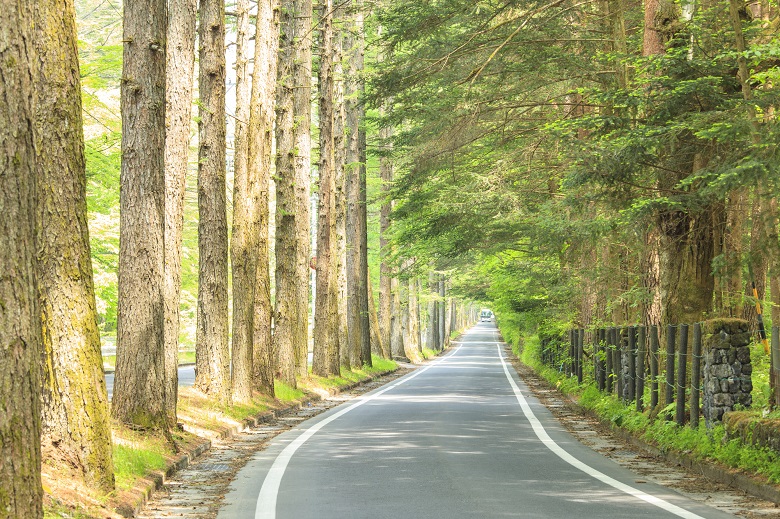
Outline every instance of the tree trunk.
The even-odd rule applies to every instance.
[[[379,134],[382,150],[380,157],[381,200],[380,215],[380,292],[379,315],[382,344],[391,344],[391,322],[392,318],[391,311],[392,300],[391,283],[391,268],[389,262],[391,252],[388,236],[390,224],[390,215],[392,207],[392,202],[390,191],[393,179],[393,163],[389,154],[392,150],[392,126],[386,125],[381,128]],[[385,109],[380,108],[380,117],[385,115]]]
[[[373,286],[369,275],[367,292],[369,295],[369,319],[370,343],[371,353],[379,356],[383,358],[390,358],[389,345],[383,344],[381,337],[379,325],[379,319],[376,305],[373,296]]]
[[[295,135],[294,92],[295,86],[294,67],[296,31],[295,0],[283,0],[280,13],[280,44],[277,76],[276,163],[275,179],[276,191],[276,219],[275,252],[276,258],[275,279],[276,293],[273,319],[274,323],[273,346],[276,357],[278,376],[282,381],[292,387],[296,387],[296,368],[294,340],[294,325],[296,316],[298,291],[296,286],[297,258],[296,228],[297,222],[297,203],[295,190],[296,176],[294,163],[295,159]]]
[[[391,284],[391,335],[390,356],[394,358],[408,358],[405,352],[405,344],[402,323],[402,305],[400,284],[397,278],[393,278]]]
[[[230,364],[228,337],[228,244],[226,202],[226,164],[225,77],[226,71],[225,50],[224,0],[200,0],[199,27],[199,90],[200,94],[199,117],[198,205],[199,209],[199,280],[196,349],[196,387],[224,404],[231,401]]]
[[[418,278],[414,277],[408,280],[409,288],[408,292],[409,296],[408,304],[409,322],[409,335],[410,337],[409,348],[415,355],[419,355],[421,351],[420,322],[418,290]]]
[[[359,220],[359,303],[361,323],[361,359],[363,365],[372,366],[371,347],[371,328],[369,307],[374,305],[373,296],[369,290],[369,272],[367,248],[368,239],[367,234],[367,154],[366,133],[364,129],[360,129],[359,134],[360,157],[359,176],[359,183],[360,197],[358,206]],[[360,75],[363,71],[362,48],[364,48],[363,33],[362,13],[359,13],[360,24],[359,22],[360,31],[359,35],[361,52],[360,67]],[[359,117],[361,127],[365,116],[362,100],[365,86],[361,83],[359,90],[361,101],[359,105]]]
[[[176,408],[178,388],[178,360],[180,316],[183,212],[189,152],[193,94],[197,0],[170,0],[169,5],[168,43],[166,47],[166,116],[167,125],[165,152],[165,313],[165,379],[167,412],[171,423],[176,423]]]
[[[428,303],[428,322],[426,338],[426,347],[434,351],[439,351],[438,338],[438,325],[437,312],[438,306],[436,301],[438,293],[438,283],[436,280],[436,274],[432,271],[430,271],[428,277],[429,302]]]
[[[443,276],[439,276],[438,286],[439,294],[439,300],[437,313],[439,328],[439,345],[440,349],[445,349],[448,344],[448,337],[446,333],[446,295],[445,282]]]
[[[43,517],[41,478],[41,434],[40,399],[41,319],[35,275],[35,256],[36,172],[32,109],[30,102],[32,95],[34,53],[32,29],[34,21],[31,3],[14,0],[0,0],[0,92],[0,179],[0,205],[3,209],[3,216],[0,220],[0,273],[0,299],[3,303],[0,313],[0,384],[0,400],[3,404],[3,413],[0,422],[0,510],[8,519],[37,519]]]
[[[116,370],[111,410],[112,416],[120,422],[148,428],[168,430],[170,424],[165,400],[164,287],[165,180],[164,175],[166,58],[165,54],[167,11],[165,0],[140,0],[124,7],[124,48],[121,93],[122,135],[122,160],[120,176],[120,242],[118,280],[118,314]]]
[[[332,368],[334,364],[333,338],[339,336],[331,331],[339,324],[332,321],[332,298],[335,292],[333,285],[337,282],[337,271],[332,270],[339,263],[332,258],[335,236],[330,233],[335,229],[332,212],[335,208],[335,177],[334,138],[333,128],[334,116],[333,110],[334,86],[332,71],[332,45],[333,41],[332,24],[332,0],[327,0],[322,6],[320,23],[321,31],[321,54],[319,72],[319,90],[320,152],[316,274],[316,296],[314,323],[314,338],[313,373],[320,376],[333,375]],[[338,349],[334,355],[338,358]]]
[[[335,186],[335,215],[337,267],[338,271],[337,286],[337,306],[339,357],[339,363],[347,369],[351,368],[350,351],[348,347],[348,315],[346,223],[347,219],[346,180],[346,158],[344,82],[344,75],[342,59],[344,40],[343,31],[335,29],[343,24],[344,14],[344,7],[334,7],[333,12],[334,29],[332,47],[333,58],[334,100],[334,114],[333,131]]]
[[[104,492],[114,490],[114,478],[108,400],[104,378],[94,290],[87,221],[86,181],[75,9],[72,1],[40,0],[34,4],[36,24],[35,47],[37,54],[33,100],[37,157],[37,184],[38,188],[36,237],[38,286],[43,327],[43,350],[42,435],[44,455],[76,469],[85,483]]]
[[[247,264],[247,283],[256,280],[253,296],[245,301],[245,319],[250,320],[251,326],[245,333],[251,334],[251,341],[243,352],[236,349],[234,329],[234,361],[237,355],[245,359],[251,357],[254,376],[254,387],[273,397],[275,364],[272,346],[271,330],[272,312],[270,292],[269,248],[269,189],[271,173],[273,130],[275,119],[277,60],[279,41],[279,6],[277,0],[261,0],[258,4],[255,37],[254,63],[248,135],[249,143],[249,154],[247,195],[241,210],[245,223],[244,247],[241,252]],[[249,383],[244,379],[233,377],[234,395],[237,390],[237,385]],[[238,209],[238,199],[234,197],[234,223]],[[236,306],[236,282],[234,274],[234,313]]]
[[[237,28],[236,51],[236,99],[232,237],[230,244],[233,299],[231,357],[232,366],[231,385],[233,402],[248,402],[252,396],[254,321],[255,292],[257,284],[257,229],[256,224],[258,207],[261,202],[258,198],[258,170],[249,168],[250,140],[251,99],[248,79],[246,50],[249,36],[249,0],[239,0],[236,4],[236,22]],[[265,77],[256,79],[264,82]]]
[[[294,163],[295,177],[296,214],[296,232],[295,237],[297,250],[295,282],[297,290],[293,321],[293,341],[298,376],[308,377],[309,317],[310,257],[311,253],[310,202],[311,170],[311,94],[312,72],[312,0],[295,0],[296,26],[295,30],[296,40],[293,73],[295,85],[294,96],[294,119],[293,139],[296,152]]]

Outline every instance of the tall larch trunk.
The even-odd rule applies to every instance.
[[[438,293],[438,283],[434,272],[430,270],[428,277],[428,307],[427,311],[428,317],[428,324],[426,330],[426,347],[434,351],[438,351],[439,347],[438,342],[438,329],[437,310],[438,306],[436,300]]]
[[[317,241],[315,306],[314,325],[314,344],[313,373],[320,376],[328,376],[334,374],[332,368],[338,364],[338,345],[337,322],[333,322],[332,307],[334,303],[332,299],[336,291],[338,260],[334,258],[335,226],[333,219],[335,207],[335,166],[333,125],[334,119],[333,107],[334,93],[334,85],[332,71],[332,46],[333,42],[332,19],[332,0],[327,0],[322,4],[320,21],[321,35],[321,54],[318,80],[319,84],[320,155]],[[334,338],[336,347],[334,352]]]
[[[103,372],[87,223],[86,181],[77,41],[74,3],[70,0],[41,0],[34,3],[36,59],[34,63],[34,106],[38,196],[36,232],[38,286],[43,330],[42,444],[44,456],[74,468],[88,485],[106,492],[114,488],[112,449],[107,392]]]
[[[369,320],[370,342],[371,353],[379,356],[383,358],[390,358],[389,345],[382,342],[379,325],[379,320],[377,307],[374,303],[372,282],[369,275],[367,292],[369,295]]]
[[[347,301],[348,348],[350,355],[350,362],[353,367],[362,367],[362,321],[360,313],[360,215],[359,211],[360,195],[360,147],[359,128],[360,120],[358,72],[358,61],[360,57],[358,38],[356,36],[358,29],[355,10],[355,2],[350,2],[345,20],[344,39],[344,56],[347,61],[345,74],[344,97],[346,152],[345,186],[346,206],[346,241]]]
[[[297,203],[295,189],[296,180],[294,163],[295,159],[295,127],[294,99],[295,81],[294,72],[296,16],[294,0],[282,0],[280,14],[280,38],[277,79],[276,134],[276,162],[275,183],[276,187],[275,248],[276,265],[275,270],[275,293],[273,346],[276,357],[278,377],[286,384],[296,388],[296,369],[294,339],[294,326],[297,308],[298,291],[296,286],[297,256],[296,228],[297,222]]]
[[[392,159],[389,155],[392,151],[392,126],[386,125],[380,129],[379,134],[381,150],[380,161],[381,198],[380,217],[380,255],[381,259],[380,270],[379,316],[382,344],[391,344],[391,304],[392,300],[391,285],[392,270],[389,261],[392,253],[388,236],[390,225],[390,215],[392,207],[392,199],[390,195],[390,191],[393,180],[393,164]],[[380,110],[380,117],[386,115],[386,111],[383,106]]]
[[[148,428],[168,430],[169,425],[165,392],[164,289],[165,180],[164,175],[167,5],[165,0],[141,0],[124,5],[124,47],[121,92],[122,136],[122,156],[120,176],[120,243],[118,277],[118,311],[116,372],[111,409],[112,416],[120,422]]]
[[[339,29],[345,20],[343,7],[333,7],[334,33],[332,47],[333,56],[334,100],[334,121],[333,125],[334,143],[335,197],[335,211],[337,270],[337,307],[339,355],[339,363],[347,369],[351,369],[351,355],[348,345],[348,315],[347,264],[346,222],[347,216],[346,181],[345,100],[344,102],[345,85],[343,61],[344,31]]]
[[[166,50],[166,104],[165,191],[165,311],[164,331],[166,376],[165,381],[167,411],[172,424],[176,422],[176,408],[178,388],[178,349],[179,343],[182,251],[182,235],[185,192],[188,164],[192,111],[197,9],[197,0],[171,0],[169,4],[168,43]]]
[[[239,0],[236,4],[236,94],[234,156],[233,215],[230,247],[232,276],[232,302],[231,385],[233,402],[248,402],[252,397],[254,308],[257,268],[257,242],[256,213],[258,209],[257,179],[258,171],[249,171],[249,150],[250,90],[247,70],[248,62],[246,52],[249,36],[249,0]]]
[[[369,277],[368,256],[367,179],[367,141],[366,130],[364,126],[365,112],[364,98],[365,94],[365,84],[363,78],[364,68],[365,38],[363,0],[354,0],[356,27],[356,43],[353,56],[356,73],[354,77],[358,78],[356,104],[358,127],[359,190],[358,211],[358,237],[359,299],[361,359],[363,365],[372,366],[370,335],[370,316],[369,305],[374,305],[374,299],[369,292],[368,275]]]
[[[310,199],[311,177],[311,96],[312,74],[312,0],[295,0],[296,25],[295,32],[296,36],[293,72],[295,86],[293,103],[294,107],[294,120],[293,139],[296,152],[294,161],[295,177],[296,221],[295,235],[296,245],[296,263],[295,280],[297,293],[295,303],[292,332],[297,374],[301,377],[308,377],[309,318],[310,258],[311,252]]]
[[[439,295],[439,300],[437,312],[437,315],[439,327],[439,345],[440,349],[446,348],[448,344],[448,337],[446,334],[446,321],[447,317],[446,304],[446,290],[444,277],[440,275],[438,283]]]
[[[406,343],[405,345],[402,322],[403,313],[402,306],[402,297],[400,284],[397,278],[393,278],[391,284],[391,332],[390,355],[394,358],[407,358],[405,351]]]
[[[420,335],[420,323],[419,300],[418,294],[419,292],[419,283],[417,277],[413,277],[407,281],[409,287],[408,291],[409,297],[408,302],[409,324],[409,334],[410,340],[408,346],[413,355],[412,359],[418,357],[422,349],[422,343]]]
[[[0,100],[0,178],[0,205],[3,209],[3,216],[0,220],[0,297],[4,304],[0,307],[0,447],[0,508],[4,517],[11,519],[37,519],[43,517],[41,471],[40,365],[41,353],[41,319],[35,275],[35,250],[36,179],[32,108],[34,51],[32,29],[34,21],[31,3],[18,0],[0,0]]]
[[[257,11],[255,47],[249,130],[249,184],[247,201],[250,205],[247,224],[252,230],[247,237],[249,241],[245,253],[255,264],[256,285],[254,295],[254,309],[252,339],[252,355],[255,388],[273,397],[275,365],[271,334],[272,308],[270,290],[269,245],[269,193],[272,168],[272,147],[274,134],[277,66],[277,58],[279,43],[279,0],[260,0]]]
[[[228,245],[226,195],[226,123],[225,116],[226,78],[224,0],[200,0],[199,27],[199,86],[200,98],[199,113],[198,196],[199,218],[198,232],[199,250],[199,279],[196,344],[196,387],[224,403],[230,402],[231,396],[229,343],[228,339]]]

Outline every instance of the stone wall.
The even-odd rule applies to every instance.
[[[725,412],[734,410],[736,404],[748,408],[752,402],[752,369],[749,345],[751,338],[747,321],[735,319],[717,319],[702,323],[704,368],[703,414],[708,423],[721,421]]]

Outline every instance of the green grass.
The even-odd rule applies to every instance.
[[[304,390],[293,388],[281,381],[275,380],[274,385],[275,395],[278,400],[285,402],[301,401],[305,396]]]
[[[183,351],[179,353],[179,364],[183,364],[188,363],[195,364],[195,351]],[[103,357],[103,362],[104,366],[110,366],[112,369],[115,368],[116,362],[116,355],[108,355]]]
[[[117,490],[126,490],[132,487],[138,478],[142,477],[152,470],[163,470],[166,466],[166,462],[162,448],[158,446],[152,445],[132,447],[115,443],[113,447],[113,456]]]
[[[348,369],[342,366],[340,377],[328,377],[328,378],[311,375],[311,380],[317,385],[325,388],[334,389],[343,387],[365,380],[374,375],[393,370],[397,367],[397,363],[390,359],[386,359],[372,354],[372,367],[365,366],[358,368]]]
[[[423,348],[421,353],[423,358],[428,359],[429,359],[433,358],[437,356],[437,352],[429,348]]]

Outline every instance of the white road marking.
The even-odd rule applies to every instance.
[[[458,351],[459,347],[454,349],[452,354],[438,359],[420,370],[379,391],[368,396],[362,397],[356,402],[348,407],[317,423],[307,429],[288,445],[282,451],[275,459],[265,478],[258,497],[255,514],[255,519],[275,519],[278,493],[283,476],[289,463],[295,452],[322,428],[354,409],[411,380],[437,365],[441,362],[451,357]]]
[[[498,346],[498,353],[504,372],[525,415],[539,440],[551,451],[564,461],[588,475],[618,490],[656,506],[679,517],[687,519],[705,519],[700,516],[662,499],[651,495],[620,482],[593,468],[571,455],[552,440],[543,426],[533,412],[519,388],[511,376],[506,363],[500,346]]]

